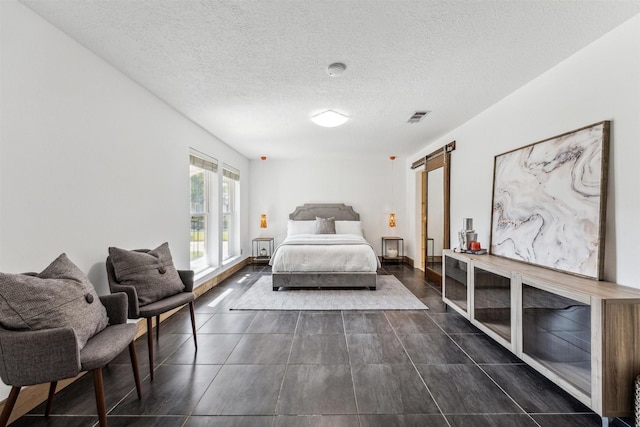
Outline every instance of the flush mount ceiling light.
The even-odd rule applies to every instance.
[[[331,110],[328,110],[311,117],[311,120],[318,125],[324,127],[334,127],[339,126],[345,123],[349,118],[349,117]]]

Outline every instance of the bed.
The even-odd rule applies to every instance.
[[[293,288],[366,288],[372,290],[376,289],[377,270],[380,264],[374,249],[363,237],[360,216],[352,207],[341,204],[306,204],[297,208],[289,216],[287,237],[276,249],[271,258],[273,290],[277,291],[280,287]]]

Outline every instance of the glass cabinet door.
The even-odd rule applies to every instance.
[[[512,311],[511,302],[511,278],[475,266],[473,270],[474,296],[474,301],[473,310],[475,319],[507,341],[511,344],[511,315]]]
[[[467,274],[468,266],[466,262],[457,259],[449,256],[445,256],[444,267],[444,283],[443,296],[446,302],[454,304],[465,312],[468,310],[467,295]]]
[[[523,283],[522,289],[523,327],[523,353],[532,358],[589,396],[591,392],[591,311],[590,305],[548,292]]]

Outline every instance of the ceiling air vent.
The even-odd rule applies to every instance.
[[[417,123],[421,121],[424,117],[428,115],[431,111],[417,111],[406,121],[409,123]]]

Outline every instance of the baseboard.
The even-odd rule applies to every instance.
[[[196,288],[193,290],[197,298],[220,283],[228,278],[247,265],[251,264],[251,258],[247,257],[241,261],[207,280]]]
[[[23,387],[16,402],[9,421],[11,423],[47,400],[49,388],[49,383]],[[228,269],[209,279],[193,291],[196,296],[196,299],[250,263],[250,257],[234,265]],[[56,393],[83,376],[87,372],[82,372],[77,377],[58,381]],[[147,332],[146,319],[140,319],[136,321],[138,329],[136,339],[143,335]],[[160,320],[161,323],[182,308],[182,306],[161,315]],[[5,408],[6,398],[0,402],[0,412]],[[153,328],[156,324],[155,317],[152,322]]]

